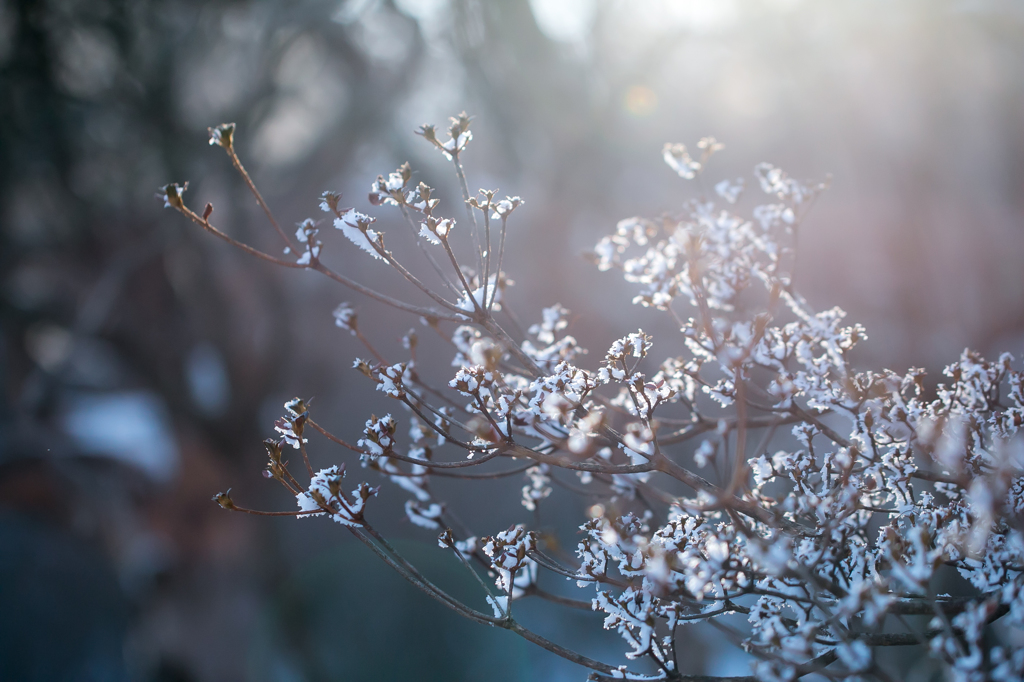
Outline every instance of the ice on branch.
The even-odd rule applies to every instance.
[[[382,260],[386,259],[377,249],[383,250],[383,246],[380,233],[368,227],[376,221],[376,219],[351,209],[335,220],[334,224],[335,228],[341,231],[351,242],[377,259]]]
[[[333,466],[320,470],[311,480],[307,491],[296,495],[299,511],[312,513],[299,515],[297,518],[327,514],[335,521],[345,526],[358,527],[363,525],[362,517],[366,502],[369,498],[377,495],[378,488],[373,488],[362,482],[349,496],[342,492],[341,483],[345,475],[344,467]]]

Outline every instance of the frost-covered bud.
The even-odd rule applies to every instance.
[[[307,219],[298,224],[295,236],[298,243],[304,245],[305,249],[296,262],[301,265],[311,265],[319,258],[322,246],[322,242],[315,238],[319,231],[316,221],[311,219]]]
[[[479,197],[471,197],[467,202],[470,206],[486,213],[491,208],[493,200],[497,190],[491,190],[479,189],[478,192]]]
[[[221,507],[227,510],[232,510],[236,508],[230,496],[231,491],[229,488],[227,492],[218,493],[213,496],[212,500],[217,502]]]
[[[685,179],[693,179],[700,171],[702,167],[700,163],[692,159],[689,154],[685,145],[679,144],[665,143],[663,150],[663,158],[666,164],[670,166],[679,176]]]
[[[326,477],[326,483],[332,497],[336,497],[339,495],[341,487],[342,475],[337,474]]]
[[[481,547],[485,554],[490,557],[493,565],[497,568],[513,572],[517,571],[522,565],[528,553],[536,547],[536,537],[532,531],[527,531],[522,524],[512,526],[507,530],[499,533],[494,536],[481,538]]]
[[[652,344],[651,338],[641,330],[636,333],[632,333],[613,342],[606,354],[603,365],[598,374],[599,383],[624,382],[628,378],[627,369],[630,357],[641,359],[645,357]]]
[[[369,378],[374,378],[372,366],[365,360],[358,358],[353,361],[352,367]]]
[[[333,314],[335,321],[335,326],[348,331],[353,335],[357,335],[357,329],[358,317],[355,309],[347,302],[343,302],[334,309]]]
[[[349,527],[362,527],[363,511],[369,498],[377,495],[379,489],[363,482],[352,492],[351,499],[341,491],[341,482],[345,474],[344,467],[333,466],[316,473],[310,482],[307,492],[297,494],[296,498],[300,511],[309,512],[298,517],[319,516],[325,513],[329,514],[334,521]]]
[[[451,123],[449,127],[449,139],[442,144],[435,138],[427,137],[426,126],[421,129],[423,136],[434,143],[442,152],[447,159],[451,160],[464,150],[472,138],[472,133],[469,129],[471,118],[463,111],[456,117],[450,119]],[[431,135],[433,130],[431,126]]]
[[[431,215],[433,210],[438,204],[439,200],[435,198],[431,198],[432,188],[421,181],[415,189],[407,193],[405,197],[405,204],[421,212],[425,215]]]
[[[339,213],[339,203],[341,196],[339,193],[328,191],[322,192],[320,207],[322,211],[335,214]]]
[[[366,450],[369,455],[374,457],[384,455],[390,452],[394,444],[394,435],[397,429],[397,422],[388,414],[379,419],[373,415],[366,421],[363,433],[365,437],[357,441],[358,446]]]
[[[323,509],[324,508],[331,508],[327,497],[322,490],[312,485],[306,494],[310,498],[317,508]]]
[[[285,404],[291,418],[283,417],[276,420],[274,427],[282,436],[283,441],[289,444],[295,449],[300,449],[300,445],[308,441],[303,437],[304,426],[308,418],[308,413],[304,410],[300,413],[296,412],[297,407],[306,407],[298,398]]]
[[[411,169],[408,163],[404,163],[396,172],[390,173],[386,179],[380,174],[374,183],[372,183],[369,198],[370,203],[375,206],[383,204],[397,205],[404,205],[406,201],[404,189],[411,176]]]
[[[469,537],[461,541],[455,540],[453,535],[451,529],[447,529],[441,533],[438,539],[438,543],[441,548],[448,548],[453,549],[467,561],[477,549],[478,539],[474,536]]]
[[[388,367],[383,367],[378,371],[377,378],[378,383],[376,389],[395,399],[402,399],[405,395],[403,388],[403,381],[407,367],[406,363],[398,363]]]
[[[231,150],[233,145],[233,137],[236,127],[236,123],[223,123],[215,127],[208,128],[209,134],[209,144],[221,146],[227,150]]]
[[[166,185],[156,194],[157,198],[163,200],[165,208],[171,208],[179,210],[185,210],[182,195],[188,188],[187,180],[184,184],[179,186],[176,182]]]
[[[428,215],[425,221],[421,223],[419,235],[432,244],[439,245],[442,241],[447,239],[452,229],[455,225],[455,221],[443,218],[439,219]]]
[[[456,116],[449,119],[450,123],[449,133],[453,136],[457,136],[460,135],[468,130],[473,117],[469,116],[464,110]]]
[[[605,362],[609,364],[616,362],[625,361],[627,357],[631,356],[635,358],[644,358],[652,344],[652,339],[640,329],[638,332],[629,334],[615,341],[606,353]]]
[[[295,235],[297,241],[302,244],[312,244],[314,238],[318,233],[317,223],[313,220],[308,218],[297,224],[297,229]]]
[[[478,366],[462,367],[449,383],[450,387],[467,396],[473,396],[482,388],[490,387],[494,380],[493,374]]]
[[[296,418],[308,412],[308,402],[298,398],[293,398],[284,404],[285,409],[291,417]]]
[[[493,212],[491,218],[495,220],[502,219],[506,219],[517,208],[525,202],[518,196],[507,197],[493,204]]]
[[[436,137],[435,126],[430,124],[423,124],[414,132],[419,135],[420,135],[430,142],[436,145],[438,142]]]
[[[264,444],[267,451],[270,462],[273,463],[280,464],[282,455],[281,443],[273,439],[269,438],[264,440]]]
[[[234,139],[234,123],[222,123],[214,128],[207,128],[210,132],[210,145],[216,144],[225,148],[225,150],[230,150],[232,144]]]
[[[448,131],[449,139],[443,143],[437,139],[435,125],[425,124],[415,131],[440,150],[449,161],[464,150],[468,143],[472,138],[472,134],[469,130],[471,118],[463,112],[456,117],[450,118],[451,124]]]
[[[377,496],[379,490],[379,486],[370,486],[366,483],[362,481],[353,493],[353,495],[357,501],[356,505],[352,505],[356,509],[361,509],[369,498]]]
[[[454,548],[455,540],[450,528],[446,528],[438,537],[438,544],[441,549]]]

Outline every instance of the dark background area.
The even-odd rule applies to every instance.
[[[462,622],[405,585],[333,524],[229,515],[209,500],[228,486],[253,507],[289,509],[292,502],[261,478],[262,446],[286,398],[315,395],[318,419],[353,440],[372,409],[391,409],[349,365],[364,350],[332,324],[331,310],[343,299],[361,308],[360,326],[397,357],[401,335],[418,320],[387,312],[311,273],[280,270],[233,250],[161,206],[153,192],[168,182],[191,181],[185,198],[197,209],[212,201],[215,222],[232,235],[271,251],[281,246],[221,150],[207,146],[207,126],[237,121],[239,153],[283,225],[319,215],[317,196],[327,188],[394,225],[396,217],[364,199],[372,179],[409,160],[420,178],[439,189],[448,216],[463,219],[450,168],[412,129],[464,110],[477,116],[465,161],[471,184],[525,197],[509,235],[510,306],[527,325],[556,300],[575,312],[572,333],[598,357],[608,341],[638,327],[663,331],[653,313],[628,305],[632,294],[614,275],[599,273],[579,256],[624,217],[673,209],[694,193],[660,161],[661,144],[714,135],[727,146],[710,164],[709,180],[746,175],[759,160],[777,163],[797,177],[833,177],[802,232],[798,285],[819,308],[840,305],[872,338],[857,351],[863,368],[925,366],[934,376],[967,345],[986,353],[1024,351],[1024,13],[1018,2],[931,0],[876,1],[726,0],[487,0],[201,2],[1,0],[0,8],[0,668],[2,680],[159,680],[582,679],[585,673],[510,636]],[[402,497],[391,488],[379,500],[380,524],[438,575],[462,589],[432,539],[400,519]],[[599,618],[582,613],[548,618],[536,612],[537,629],[602,659],[617,659],[618,636],[599,637]],[[522,511],[517,485],[451,490],[486,535]],[[382,266],[328,234],[325,261],[361,282],[415,300]],[[731,672],[712,639],[694,635],[689,668]],[[316,442],[313,456],[323,467],[346,457]],[[571,528],[572,512],[553,503],[549,511]],[[676,340],[655,336],[665,353]]]

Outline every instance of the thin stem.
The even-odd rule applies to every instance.
[[[367,348],[377,361],[384,365],[388,364],[384,357],[361,332],[358,328],[354,328],[353,331],[358,340]]]
[[[493,306],[496,296],[501,277],[501,271],[505,246],[507,216],[502,216],[501,221],[500,240],[499,253],[497,265],[495,272],[495,284],[489,300],[487,302],[487,311],[490,312]]]
[[[229,236],[211,224],[208,220],[201,217],[186,206],[174,207],[205,230],[247,253],[261,259],[283,267],[298,269],[305,269],[307,266],[275,257],[258,250]]]
[[[314,515],[324,513],[322,510],[291,511],[262,511],[245,508],[234,505],[229,510],[250,514],[264,516],[297,516]]]
[[[401,205],[400,209],[411,229],[416,240],[418,246],[430,263],[432,267],[451,292],[457,296],[460,295],[457,288],[446,275],[440,265],[424,243],[416,227],[415,222],[409,213],[408,209],[405,205]]]
[[[483,317],[484,313],[479,302],[473,294],[472,290],[466,279],[446,236],[442,236],[441,239],[442,244],[451,262],[462,285],[465,289],[465,295],[472,303],[473,307],[476,311],[478,316]],[[469,316],[469,310],[466,315]]]
[[[461,615],[479,623],[493,625],[501,625],[503,621],[494,618],[462,604],[427,580],[407,562],[398,555],[382,537],[365,524],[359,528],[350,527],[349,530],[375,553],[380,558],[409,582],[431,597],[452,609]],[[388,548],[388,552],[384,552],[371,538],[375,538]],[[394,558],[387,553],[395,554]]]
[[[490,312],[490,307],[488,304],[488,294],[491,266],[491,259],[492,255],[491,250],[490,219],[490,199],[487,205],[483,210],[485,238],[484,267],[484,275],[482,284],[483,288],[483,301],[488,312]],[[497,283],[495,281],[495,289]]]
[[[368,235],[364,233],[364,236],[371,247],[390,265],[394,268],[408,281],[424,293],[441,306],[456,312],[463,310],[455,305],[448,301],[421,282],[418,278],[409,271],[388,251],[384,248],[382,244],[370,239]]]
[[[496,625],[502,623],[501,619],[490,617],[463,604],[435,585],[420,573],[418,569],[404,558],[379,532],[364,522],[363,529],[385,548],[407,573],[413,576],[431,591],[432,595],[437,599],[447,604],[460,613],[480,622]]]
[[[225,148],[234,166],[242,176],[250,191],[254,196],[274,228],[284,241],[288,248],[294,252],[295,248],[291,240],[278,224],[271,211],[235,152],[232,145]]]
[[[527,595],[532,595],[547,601],[572,608],[586,611],[593,612],[593,604],[589,601],[578,600],[560,596],[545,591],[533,585],[524,590]]]
[[[452,154],[452,158],[460,184],[463,196],[464,205],[473,227],[472,234],[474,245],[477,251],[478,261],[478,273],[483,272],[483,259],[479,236],[479,226],[472,208],[469,202],[471,197],[470,196],[468,185],[461,162],[459,158],[459,153],[457,150]]]
[[[302,455],[308,473],[311,479],[314,477],[314,472],[310,462],[305,444],[300,436],[299,441],[300,451]]]
[[[528,641],[532,642],[551,652],[577,664],[611,675],[620,673],[618,669],[590,658],[559,645],[527,629],[514,620],[510,620],[503,626],[519,635]]]
[[[451,321],[464,322],[465,318],[461,315],[448,314],[432,308],[428,308],[406,303],[366,287],[353,280],[330,269],[318,260],[308,266],[297,266],[292,264],[288,267],[308,267],[325,275],[331,279],[352,289],[393,307],[402,310],[416,314],[422,317]]]
[[[488,596],[493,599],[495,595],[493,593],[489,585],[487,585],[473,567],[468,562],[463,554],[453,544],[451,549],[461,563],[473,576],[477,582]]]

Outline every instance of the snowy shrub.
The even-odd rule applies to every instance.
[[[239,507],[227,493],[214,497],[226,509],[259,514],[328,516],[369,546],[386,564],[434,598],[475,622],[508,629],[586,668],[594,679],[686,679],[676,657],[694,624],[706,623],[754,659],[750,680],[791,680],[816,672],[831,678],[891,678],[878,654],[885,648],[918,645],[954,680],[1022,679],[1024,610],[1024,456],[1017,432],[1024,420],[1024,376],[1008,353],[989,361],[968,350],[945,369],[943,382],[928,390],[922,371],[857,371],[847,358],[866,333],[838,308],[816,311],[790,286],[796,238],[805,214],[825,185],[800,182],[768,163],[755,166],[752,186],[767,197],[746,219],[732,210],[744,190],[744,180],[724,180],[671,216],[624,219],[592,249],[597,269],[617,271],[635,292],[634,302],[670,317],[678,333],[662,340],[630,327],[607,349],[586,350],[568,331],[570,312],[560,305],[528,311],[534,322],[520,339],[499,319],[508,278],[504,254],[520,199],[469,189],[461,160],[472,137],[465,114],[453,119],[444,140],[427,124],[417,132],[452,162],[468,214],[442,216],[433,188],[413,181],[409,164],[372,182],[369,199],[376,216],[342,207],[339,195],[324,192],[320,207],[353,248],[345,257],[378,259],[417,290],[427,303],[399,301],[329,269],[320,259],[326,230],[307,219],[292,236],[277,225],[235,153],[230,123],[212,129],[210,142],[224,148],[287,246],[285,258],[264,253],[227,236],[183,201],[184,186],[168,185],[159,196],[205,230],[264,260],[290,268],[315,270],[380,304],[410,313],[451,341],[452,368],[444,386],[420,374],[414,334],[406,338],[407,357],[387,359],[359,329],[356,308],[344,302],[334,312],[335,323],[362,343],[368,355],[353,366],[394,403],[393,415],[354,419],[350,441],[325,430],[306,401],[290,400],[268,441],[266,473],[296,497],[297,511],[261,512]],[[508,481],[528,511],[542,509],[558,493],[581,501],[579,535],[558,542],[519,522],[472,536],[430,486],[439,474],[471,485],[482,477]],[[409,520],[463,564],[481,589],[481,610],[452,597],[425,577],[371,524],[379,483],[398,486]],[[515,619],[515,601],[528,598],[601,613],[604,627],[621,634],[627,666],[612,665],[586,657],[532,632]],[[700,176],[720,144],[706,137],[694,157],[680,144],[665,145],[664,160],[687,183]],[[314,472],[306,449],[333,444],[347,450],[367,482],[345,483],[345,463]],[[388,247],[392,239],[417,243],[424,269],[400,262]],[[936,593],[951,584],[959,596]],[[576,545],[575,558],[557,548]]]

